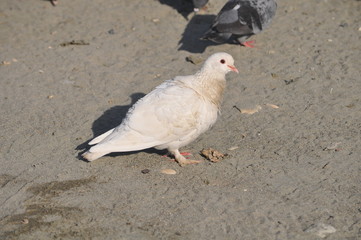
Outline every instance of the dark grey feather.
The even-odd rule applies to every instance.
[[[277,4],[275,0],[229,0],[224,6],[218,14],[211,27],[201,39],[208,39],[220,43],[225,42],[231,39],[237,39],[241,44],[249,37],[260,32],[269,25],[276,12]]]
[[[200,9],[204,7],[208,2],[208,0],[193,0],[193,4],[195,9]]]

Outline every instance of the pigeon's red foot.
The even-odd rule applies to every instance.
[[[252,45],[256,42],[253,40],[251,41],[247,41],[242,43],[240,43],[246,47],[253,48],[256,46]]]
[[[189,156],[193,154],[189,152],[188,152],[181,152],[180,154],[183,156]]]

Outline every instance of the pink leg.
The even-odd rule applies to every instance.
[[[254,48],[255,46],[251,44],[255,43],[255,41],[253,40],[251,41],[247,41],[240,44],[246,46],[244,47]]]
[[[180,166],[184,166],[190,164],[197,164],[203,161],[199,160],[191,160],[187,159],[183,156],[180,153],[178,149],[175,150],[171,151],[170,151],[173,155]]]

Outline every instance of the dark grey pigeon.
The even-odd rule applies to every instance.
[[[208,0],[193,0],[194,10],[194,11],[198,11],[205,6],[208,2]]]
[[[275,14],[277,8],[277,4],[275,0],[229,0],[224,6],[218,14],[211,27],[201,39],[206,39],[211,40],[217,43],[224,43],[228,41],[236,42],[237,41],[241,44],[248,47],[253,47],[253,41],[244,41],[251,36],[260,32],[268,26]]]

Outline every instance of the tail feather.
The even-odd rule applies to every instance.
[[[88,143],[89,145],[93,145],[98,143],[104,139],[108,136],[113,132],[114,128],[106,132],[95,138]]]
[[[82,157],[89,161],[90,162],[96,160],[101,157],[111,152],[92,152],[88,151],[86,152],[83,154],[82,153]]]
[[[213,41],[217,43],[223,43],[227,41],[231,36],[233,34],[229,33],[222,33],[212,29],[210,29],[199,39],[204,40],[209,40]]]

